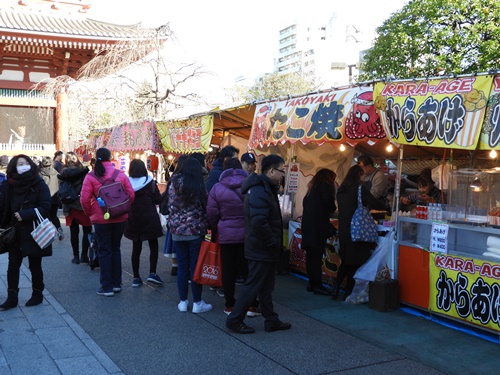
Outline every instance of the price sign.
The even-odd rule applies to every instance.
[[[433,223],[431,232],[430,245],[430,251],[435,252],[447,253],[447,238],[449,230],[448,224]]]
[[[300,164],[298,163],[290,163],[289,168],[287,193],[298,193],[299,178]]]

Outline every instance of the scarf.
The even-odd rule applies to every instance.
[[[38,171],[32,169],[20,175],[16,172],[18,171],[13,171],[9,177],[8,175],[8,182],[15,190],[17,194],[22,194],[26,193],[33,183],[38,175]]]

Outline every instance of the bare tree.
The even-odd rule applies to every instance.
[[[194,88],[190,88],[189,83],[209,73],[201,66],[194,62],[187,63],[174,61],[175,53],[171,52],[175,45],[175,37],[168,24],[154,29],[135,29],[134,38],[121,41],[102,50],[88,63],[82,67],[76,80],[64,75],[39,83],[35,89],[51,95],[56,95],[62,92],[68,93],[70,110],[69,138],[85,139],[91,129],[109,127],[123,123],[149,119],[160,120],[166,119],[169,112],[180,107],[206,105],[203,99],[197,95]],[[47,114],[45,121],[52,121]],[[172,58],[168,58],[171,53]]]

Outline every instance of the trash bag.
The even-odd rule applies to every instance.
[[[388,232],[379,242],[376,248],[366,263],[359,268],[354,275],[355,285],[352,292],[346,300],[346,303],[357,304],[368,302],[368,289],[370,281],[375,281],[379,272],[387,269],[387,260],[393,237],[393,232]]]

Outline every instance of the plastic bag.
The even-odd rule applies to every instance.
[[[393,232],[388,232],[380,241],[377,247],[365,264],[360,267],[356,272],[354,276],[355,281],[355,285],[352,292],[346,300],[346,303],[356,304],[368,302],[368,292],[369,282],[375,280],[379,271],[387,269],[387,258],[393,238]]]

